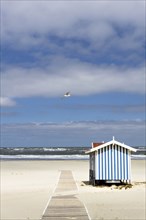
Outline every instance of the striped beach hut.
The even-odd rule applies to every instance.
[[[137,150],[136,149],[124,144],[117,141],[116,141],[113,136],[113,140],[110,141],[105,143],[92,143],[92,147],[88,152],[87,150],[86,154],[89,154],[90,158],[89,175],[89,179],[91,183],[95,185],[96,183],[107,182],[116,182],[131,183],[131,151],[136,152]]]

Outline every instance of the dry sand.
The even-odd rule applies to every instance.
[[[94,187],[87,184],[88,178],[89,161],[73,161],[69,160],[67,161],[1,161],[1,208],[0,206],[1,214],[1,220],[32,220],[38,220],[41,218],[42,214],[58,183],[60,172],[62,170],[71,170],[78,188],[76,195],[84,204],[87,210],[91,220],[100,219],[105,219],[112,220],[116,219],[123,220],[121,219],[129,220],[127,219],[136,220],[142,220],[146,219],[145,207],[146,203],[145,178],[145,160],[132,160],[132,188],[125,189],[125,188],[120,189],[114,186],[108,187]]]

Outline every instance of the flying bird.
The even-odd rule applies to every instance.
[[[70,97],[71,96],[70,92],[66,92],[64,95],[64,97]]]

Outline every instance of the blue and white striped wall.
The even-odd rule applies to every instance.
[[[124,144],[117,141],[113,138],[114,139],[108,142],[99,144],[96,147],[96,143],[92,143],[92,147],[88,152],[87,150],[86,154],[90,154],[90,162],[89,175],[89,179],[93,181],[95,180],[116,181],[126,181],[131,182],[131,151],[135,152],[138,150],[136,149]]]
[[[112,144],[110,145],[100,149],[95,152],[95,180],[122,180],[122,181],[126,180],[131,180],[131,151],[130,151],[127,149],[118,145],[114,145]]]

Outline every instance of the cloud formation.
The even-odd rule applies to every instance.
[[[73,62],[65,62],[65,60],[62,60],[61,64],[49,66],[44,69],[36,68],[26,69],[28,68],[15,68],[11,67],[4,72],[1,78],[2,82],[2,96],[7,97],[22,97],[41,96],[50,97],[61,96],[66,91],[71,91],[75,96],[97,94],[104,92],[114,92],[112,91],[121,92],[130,92],[142,94],[145,92],[145,88],[144,77],[145,70],[143,67],[139,68],[120,68],[113,66],[104,67],[100,67],[96,65],[91,65],[87,63]]]
[[[144,66],[144,48],[145,18],[144,1],[94,1],[90,2],[86,1],[75,1],[67,2],[61,1],[57,2],[49,1],[2,1],[2,27],[1,29],[3,54],[2,67],[2,97],[32,97],[36,96],[53,97],[59,96],[69,90],[75,95],[83,96],[108,92],[126,92],[143,94],[145,89],[144,84],[145,67]]]
[[[57,2],[49,1],[23,1],[19,2],[17,1],[7,2],[2,1],[2,14],[3,34],[6,40],[6,41],[10,41],[19,40],[18,43],[27,44],[32,40],[41,39],[49,34],[54,35],[65,38],[75,38],[89,40],[93,41],[98,39],[101,41],[118,34],[118,28],[119,24],[121,28],[127,27],[128,35],[130,30],[134,36],[133,36],[132,40],[137,37],[141,36],[141,32],[144,27],[144,1],[131,1],[125,2],[119,1],[87,2],[89,1],[83,2],[82,1],[76,2],[67,2],[61,1]],[[129,36],[125,33],[125,37]]]
[[[113,136],[117,139],[126,143],[132,146],[140,145],[144,145],[145,141],[145,136],[144,132],[145,122],[140,120],[136,120],[132,121],[76,121],[60,123],[41,123],[9,124],[2,124],[2,134],[6,134],[2,136],[2,145],[3,143],[7,146],[12,146],[12,143],[14,143],[14,139],[17,139],[17,144],[15,141],[15,146],[62,146],[79,146],[90,146],[91,142],[96,141],[107,141],[111,140]]]
[[[6,97],[0,97],[0,106],[5,107],[11,107],[16,105],[16,103],[13,99]]]

